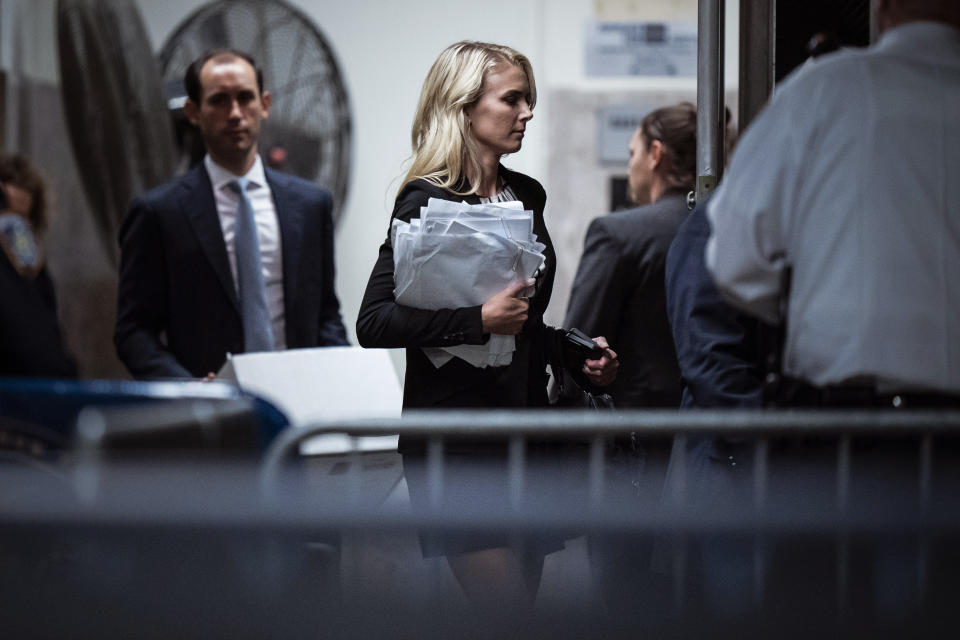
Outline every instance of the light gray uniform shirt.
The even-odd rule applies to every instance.
[[[936,22],[912,22],[888,31],[869,49],[844,51],[819,59],[784,82],[768,108],[752,123],[738,145],[728,172],[707,208],[713,231],[706,250],[706,262],[722,292],[738,307],[772,322],[788,319],[783,371],[817,385],[872,384],[879,391],[925,390],[958,393],[960,389],[960,30]],[[792,268],[792,286],[784,302],[783,271]]]

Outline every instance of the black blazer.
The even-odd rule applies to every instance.
[[[243,353],[243,331],[238,301],[209,176],[202,163],[179,179],[161,186],[134,201],[120,232],[121,260],[115,345],[120,358],[136,378],[167,377],[200,377],[220,369],[229,353]],[[330,194],[313,183],[265,168],[265,175],[273,195],[281,235],[286,339],[289,348],[348,344],[334,288],[333,226]]]
[[[543,218],[546,195],[541,185],[530,177],[501,168],[500,175],[526,207],[534,212],[534,230],[539,241],[544,243],[546,262],[531,303],[529,318],[517,339],[517,348],[510,366],[477,368],[456,357],[437,370],[420,348],[484,343],[489,337],[482,332],[481,305],[459,309],[423,310],[397,304],[394,298],[394,266],[389,231],[367,285],[357,321],[357,337],[363,347],[392,348],[406,347],[407,365],[404,389],[404,408],[448,407],[475,408],[547,406],[545,369],[553,344],[554,332],[543,325],[543,314],[550,300],[556,267],[556,258]],[[397,197],[392,217],[406,221],[420,216],[420,209],[431,197],[477,204],[478,196],[458,196],[423,180],[415,180],[405,186]]]
[[[594,219],[588,229],[583,252],[573,286],[564,325],[578,328],[592,336],[604,335],[618,354],[620,362],[617,378],[607,389],[618,407],[677,407],[680,403],[680,375],[666,309],[664,275],[666,255],[677,230],[688,214],[685,193],[668,193],[652,204]]]

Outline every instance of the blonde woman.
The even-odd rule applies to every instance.
[[[543,217],[546,194],[537,180],[507,169],[500,162],[503,155],[519,151],[536,102],[536,87],[529,59],[509,47],[479,42],[456,42],[441,53],[424,81],[413,125],[411,163],[396,199],[392,218],[408,221],[418,216],[430,197],[475,203],[518,200],[534,213],[534,233],[545,246],[545,263],[534,280],[516,282],[480,305],[458,309],[424,310],[398,305],[393,297],[394,275],[393,255],[388,233],[368,283],[357,322],[358,341],[365,347],[406,348],[404,408],[515,408],[548,406],[546,363],[557,361],[557,332],[542,323],[554,282],[556,258]],[[506,537],[486,536],[420,536],[425,555],[447,555],[452,570],[469,597],[493,605],[534,601],[545,552],[559,545],[526,543],[522,554],[508,547]],[[452,506],[482,510],[505,497],[504,447],[499,443],[447,441],[443,496]],[[478,369],[457,358],[436,369],[421,348],[485,343],[490,334],[516,335],[516,348],[511,365]],[[414,507],[426,507],[428,491],[423,465],[423,442],[401,437],[404,468]],[[587,360],[574,375],[600,387],[613,382],[618,364],[615,353],[608,348],[600,360]],[[603,337],[596,341],[607,348]]]

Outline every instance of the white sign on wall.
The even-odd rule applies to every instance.
[[[652,22],[591,22],[587,24],[585,40],[586,56],[586,75],[591,76],[697,76],[697,21],[684,21]]]
[[[622,166],[625,171],[629,158],[629,143],[634,133],[640,126],[644,117],[656,107],[652,103],[627,103],[606,105],[601,108],[598,113],[599,123],[598,158],[601,164],[607,165]]]

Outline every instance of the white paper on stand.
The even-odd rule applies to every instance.
[[[388,350],[345,346],[316,348],[232,355],[218,374],[219,378],[235,383],[243,390],[261,397],[273,404],[285,414],[295,429],[321,421],[401,417],[402,393]],[[308,439],[301,445],[301,454],[308,455],[348,452],[353,448],[347,435],[331,434]],[[397,435],[358,438],[356,447],[362,451],[375,451],[397,449]]]

